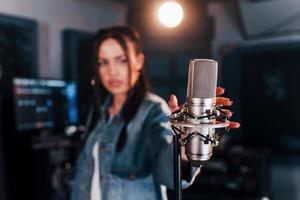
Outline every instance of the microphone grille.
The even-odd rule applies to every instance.
[[[189,62],[188,82],[187,89],[187,98],[213,98],[215,97],[217,82],[218,65],[216,61],[208,59],[194,59]]]

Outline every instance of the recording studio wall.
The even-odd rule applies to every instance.
[[[296,0],[274,1],[258,0],[254,1],[244,0],[238,0],[236,2],[242,25],[242,30],[245,37],[251,39],[249,38],[266,37],[284,35],[299,34],[300,26],[299,10],[300,2]]]
[[[0,64],[3,70],[3,77],[5,78],[10,75],[17,76],[24,76],[37,77],[38,73],[38,69],[37,62],[38,64],[37,53],[37,39],[38,35],[37,28],[37,22],[33,20],[19,17],[11,16],[0,14]]]
[[[63,67],[64,78],[68,81],[76,81],[78,89],[78,98],[79,120],[80,124],[84,124],[87,117],[86,117],[92,98],[93,94],[93,90],[90,82],[94,75],[93,66],[92,51],[92,47],[91,40],[93,36],[93,33],[85,31],[79,30],[69,29],[63,30],[63,56],[64,60]]]
[[[213,23],[212,19],[208,14],[205,3],[197,0],[192,0],[188,1],[179,1],[183,7],[184,13],[184,17],[181,23],[176,28],[167,28],[160,24],[156,15],[159,5],[164,1],[143,1],[135,2],[129,7],[128,16],[128,24],[138,28],[141,33],[145,50],[153,50],[173,52],[202,51],[205,57],[209,56],[211,42],[213,35]]]
[[[23,191],[28,189],[28,184],[26,185],[23,174],[29,174],[24,170],[26,165],[25,163],[21,163],[20,157],[26,159],[21,148],[18,144],[18,136],[14,130],[14,121],[12,99],[12,93],[11,82],[13,77],[37,77],[38,73],[37,58],[37,23],[35,20],[24,18],[0,14],[0,92],[0,116],[0,165],[0,199],[3,198],[8,200],[13,199],[17,199],[17,193],[22,194]],[[1,175],[5,173],[5,177]]]
[[[3,142],[4,144],[2,137],[2,130],[3,132],[2,126],[3,128],[2,119],[2,112],[3,114],[2,107],[2,95],[4,94],[0,94],[0,177],[3,177],[0,180],[0,200],[5,200],[5,191],[4,184],[5,186],[4,179],[4,167],[3,150]]]
[[[234,103],[232,107],[235,112],[235,120],[241,121],[243,125],[232,138],[240,135],[243,144],[260,148],[266,148],[272,151],[272,153],[287,156],[293,153],[297,155],[300,152],[299,133],[297,126],[297,115],[299,109],[296,105],[300,95],[300,88],[298,83],[299,66],[298,68],[300,46],[299,42],[279,42],[270,44],[246,45],[238,47],[223,57],[223,69],[224,85],[227,90],[227,95],[232,97]],[[255,93],[255,99],[250,97]]]
[[[141,34],[143,48],[145,53],[146,61],[146,70],[149,80],[154,92],[166,100],[168,100],[170,94],[176,94],[181,104],[185,101],[187,80],[188,64],[190,59],[201,58],[210,58],[210,51],[213,34],[213,22],[207,12],[205,3],[194,0],[189,1],[180,1],[184,11],[184,17],[181,23],[177,27],[169,29],[160,24],[155,14],[159,6],[163,1],[136,1],[129,7],[128,16],[128,24],[129,24],[138,29]]]

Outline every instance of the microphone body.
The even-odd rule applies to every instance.
[[[185,146],[185,153],[190,163],[195,166],[200,166],[206,161],[210,159],[213,153],[213,147],[218,145],[219,134],[216,135],[215,129],[228,127],[229,123],[223,116],[222,121],[218,120],[220,113],[216,106],[216,92],[217,80],[218,66],[216,61],[207,59],[195,59],[190,61],[189,67],[186,102],[179,110],[174,112],[171,117],[171,124],[173,129],[181,135],[181,144]]]

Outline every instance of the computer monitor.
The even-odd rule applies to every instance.
[[[26,131],[40,129],[44,129],[63,130],[66,126],[78,124],[78,115],[76,99],[77,99],[77,90],[75,82],[68,82],[61,80],[39,79],[17,78],[13,78],[13,85],[14,111],[16,131]]]

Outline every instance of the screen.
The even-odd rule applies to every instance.
[[[77,97],[77,90],[75,82],[68,82],[61,80],[35,79],[15,78],[13,81],[14,107],[15,113],[16,129],[19,131],[23,131],[35,129],[62,129],[67,126],[76,124],[78,121],[77,105],[76,101]]]

